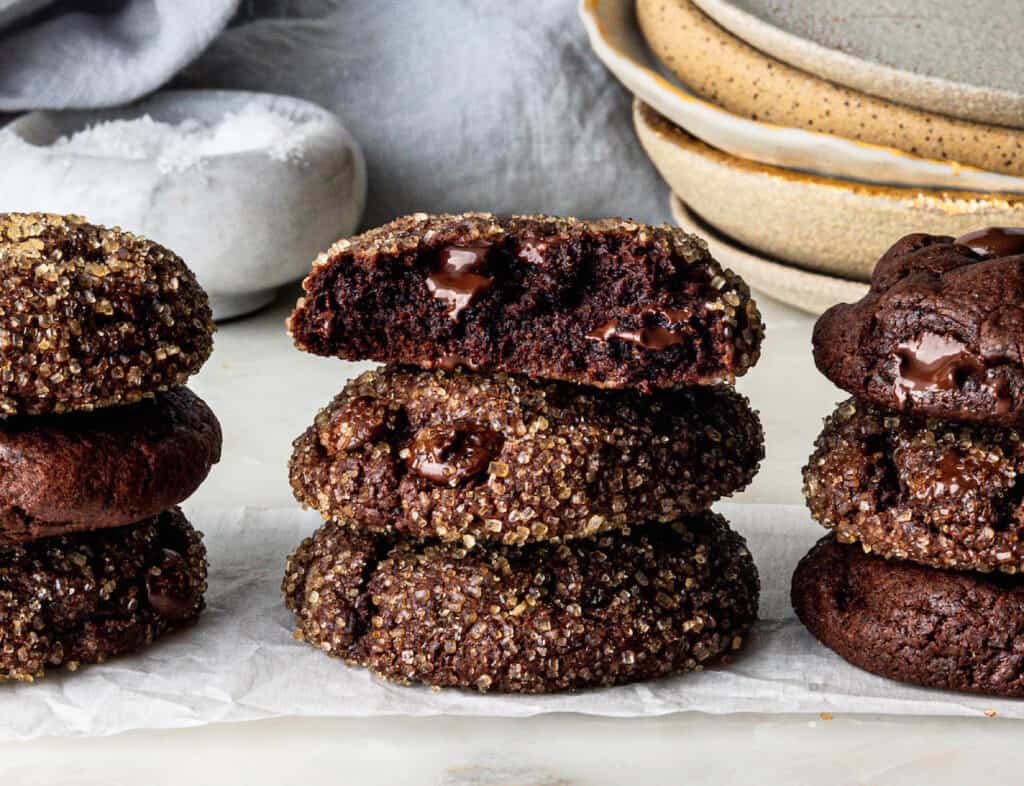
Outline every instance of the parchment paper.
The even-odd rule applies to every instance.
[[[564,695],[525,697],[403,687],[382,682],[364,670],[347,666],[292,638],[293,621],[278,592],[286,555],[320,524],[317,514],[293,510],[187,511],[193,523],[207,534],[211,568],[208,608],[197,626],[162,639],[144,652],[73,672],[55,672],[36,684],[0,684],[0,741],[48,735],[108,735],[133,729],[172,728],[285,716],[432,715],[524,716],[549,712],[572,712],[611,716],[656,715],[684,711],[715,713],[821,712],[975,716],[994,709],[1000,717],[1024,718],[1024,702],[966,696],[905,686],[858,671],[818,644],[795,619],[788,602],[789,580],[796,563],[822,533],[801,506],[717,506],[748,539],[763,580],[761,618],[749,645],[731,666],[645,684]]]

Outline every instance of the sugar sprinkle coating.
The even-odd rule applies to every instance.
[[[109,527],[124,526],[155,515],[189,497],[198,488],[220,457],[222,437],[218,420],[202,400],[186,388],[177,387],[134,405],[58,415],[16,416],[0,420],[0,544],[24,542],[39,538]]]
[[[989,228],[959,238],[914,234],[902,238],[881,257],[874,271],[870,291],[856,304],[838,304],[821,316],[815,327],[813,340],[816,365],[831,381],[854,396],[885,408],[945,420],[1024,428],[1024,246],[1016,229]]]
[[[1024,472],[1024,446],[1018,431],[929,420],[887,412],[852,399],[841,404],[827,420],[804,473],[804,492],[813,517],[822,525],[835,530],[841,543],[858,542],[881,556],[910,560],[935,567],[1014,573],[1024,569],[1024,507],[1020,494]]]
[[[648,226],[621,219],[590,221],[537,215],[501,218],[483,212],[455,215],[414,214],[335,245],[317,259],[304,284],[305,292],[288,324],[297,347],[314,354],[420,365],[426,368],[464,366],[472,369],[524,374],[533,378],[561,379],[606,388],[636,387],[648,391],[658,388],[731,381],[757,362],[764,329],[746,283],[712,259],[703,240],[675,228]]]
[[[184,383],[210,356],[214,326],[206,295],[182,260],[164,247],[123,231],[88,224],[81,217],[40,214],[0,214],[0,415],[57,413],[134,403],[161,390]]]
[[[83,534],[47,538],[16,546],[0,546],[0,678],[31,682],[49,670],[63,665],[74,671],[80,664],[101,663],[109,657],[140,649],[168,631],[194,622],[202,609],[207,576],[206,555],[201,534],[192,528],[177,508],[131,526]]]
[[[1024,638],[1024,584],[1019,576],[938,570],[906,562],[888,561],[826,536],[800,561],[792,581],[792,603],[799,618],[816,638],[852,664],[879,676],[934,688],[1010,697],[1024,697],[1024,663],[1020,643]]]
[[[295,443],[289,471],[297,499],[327,517],[373,531],[396,531],[420,537],[515,544],[560,538],[586,537],[639,520],[666,522],[707,509],[713,501],[745,487],[753,477],[764,454],[761,426],[745,398],[727,387],[696,388],[643,395],[633,391],[603,391],[562,382],[532,382],[524,377],[383,367],[354,378]]]
[[[457,545],[368,536],[336,523],[326,523],[289,558],[283,585],[286,602],[299,621],[295,636],[353,665],[363,665],[389,679],[487,691],[542,693],[627,683],[700,669],[726,653],[739,649],[757,616],[759,585],[756,569],[743,539],[718,515],[707,513],[670,526],[652,525],[561,544],[541,543],[519,548],[498,545],[468,550]]]

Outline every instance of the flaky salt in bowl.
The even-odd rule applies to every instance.
[[[320,107],[294,98],[249,92],[172,90],[156,94],[129,107],[105,111],[39,112],[24,115],[0,130],[0,211],[38,211],[82,214],[95,223],[121,227],[166,245],[185,259],[209,294],[216,319],[226,319],[254,311],[272,300],[280,286],[303,276],[317,252],[356,229],[365,205],[366,177],[362,152],[337,117]]]

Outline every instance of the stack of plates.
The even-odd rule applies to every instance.
[[[679,223],[704,235],[721,257],[763,292],[815,313],[834,302],[858,297],[879,255],[900,236],[915,231],[954,235],[991,225],[1024,225],[1024,93],[1016,76],[1024,71],[1024,55],[1012,39],[1017,25],[1006,25],[1006,4],[995,0],[899,0],[898,13],[879,19],[861,3],[826,0],[582,0],[581,12],[596,53],[636,96],[635,121],[641,143],[674,192],[673,213]]]

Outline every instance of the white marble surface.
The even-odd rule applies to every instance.
[[[958,784],[977,782],[982,772],[986,783],[1019,783],[1021,723],[999,719],[961,720],[856,717],[836,713],[835,717],[750,715],[717,717],[686,713],[647,721],[551,716],[522,720],[437,718],[427,719],[279,720],[214,726],[170,732],[140,732],[99,739],[48,739],[0,745],[0,779],[7,783],[38,784],[304,783],[560,786],[564,784],[660,784],[683,779],[688,783]],[[260,316],[221,327],[214,356],[194,385],[216,410],[225,428],[226,455],[192,503],[217,507],[240,505],[277,506],[292,504],[284,469],[291,439],[307,425],[316,409],[336,392],[356,365],[305,356],[292,349],[282,325],[290,304],[288,295]],[[793,503],[800,498],[799,472],[823,417],[841,394],[814,372],[809,350],[810,318],[767,301],[763,306],[769,330],[763,361],[740,385],[763,414],[769,453],[760,477],[741,499],[770,503]]]

